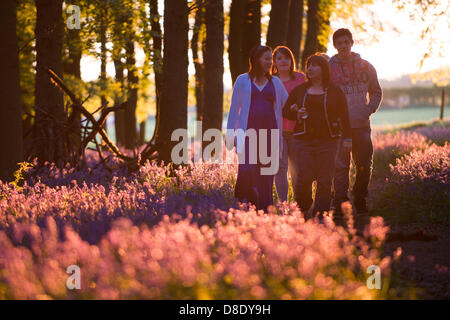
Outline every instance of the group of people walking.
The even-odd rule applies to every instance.
[[[260,160],[261,137],[257,134],[257,141],[250,141],[246,135],[243,149],[245,156],[244,162],[240,160],[235,189],[235,197],[242,201],[252,202],[258,209],[266,210],[268,206],[273,204],[272,190],[274,181],[278,197],[282,201],[287,201],[289,185],[288,180],[288,172],[291,177],[294,198],[302,212],[307,212],[313,203],[312,192],[312,182],[317,181],[313,213],[320,213],[334,209],[336,214],[341,213],[341,204],[349,200],[348,194],[350,162],[353,157],[356,169],[356,179],[352,189],[354,209],[359,213],[367,212],[366,198],[371,175],[373,150],[369,116],[378,109],[382,98],[382,93],[374,67],[351,50],[354,42],[351,32],[347,29],[339,29],[333,35],[333,43],[338,53],[330,59],[324,54],[317,53],[307,58],[305,65],[306,75],[296,70],[296,62],[290,49],[284,46],[278,46],[273,50],[267,46],[258,46],[251,52],[249,60],[249,72],[239,76],[234,85],[226,130],[266,129],[268,134],[267,141],[267,150],[279,152],[279,164],[278,173],[271,175],[261,174],[261,168],[268,165]],[[272,148],[271,130],[279,129],[279,148]],[[250,146],[257,150],[256,163],[249,161]]]

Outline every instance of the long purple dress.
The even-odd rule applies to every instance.
[[[257,136],[257,164],[249,164],[249,138],[246,136],[245,145],[245,163],[239,164],[238,173],[235,190],[235,197],[241,201],[247,201],[252,203],[256,206],[257,210],[261,209],[266,210],[268,206],[273,204],[273,195],[272,191],[274,175],[261,175],[260,167],[270,167],[270,163],[266,165],[261,165],[259,154],[259,129],[268,129],[267,136],[268,145],[267,150],[269,156],[271,152],[270,137],[270,129],[277,129],[276,119],[274,109],[274,103],[276,98],[275,89],[272,81],[268,81],[262,90],[258,89],[252,81],[251,87],[251,101],[248,118],[247,129],[252,128],[256,130]]]

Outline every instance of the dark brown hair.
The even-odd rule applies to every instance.
[[[276,75],[280,74],[275,64],[276,57],[279,53],[286,57],[290,58],[291,63],[290,68],[290,75],[291,79],[295,79],[295,75],[296,67],[295,59],[292,52],[288,47],[284,46],[278,46],[274,49],[273,53],[273,57],[274,63],[272,67],[272,74]]]
[[[248,72],[251,79],[253,80],[257,74],[262,72],[261,67],[259,60],[259,59],[265,52],[269,52],[272,53],[272,49],[268,46],[264,46],[260,45],[255,47],[254,47],[251,52],[249,59],[249,70]],[[270,82],[272,79],[271,75],[271,71],[265,74],[265,75]]]
[[[328,63],[326,59],[322,56],[321,57],[321,53],[315,53],[315,54],[308,57],[305,64],[306,68],[305,69],[307,70],[308,66],[311,64],[318,66],[321,68],[322,79],[322,83],[324,88],[329,86],[330,82],[330,68]],[[311,81],[309,77],[307,71],[306,74],[309,83]]]
[[[333,41],[333,46],[338,38],[344,36],[348,36],[353,43],[353,39],[352,34],[349,29],[343,28],[342,28],[335,31],[332,37]]]

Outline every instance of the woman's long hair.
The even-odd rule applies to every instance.
[[[290,59],[291,62],[290,67],[290,75],[291,79],[295,79],[295,73],[297,70],[294,56],[292,52],[288,47],[284,46],[278,46],[274,49],[273,53],[273,57],[274,63],[272,67],[272,74],[278,76],[279,72],[275,64],[276,58],[280,54]]]
[[[305,70],[307,70],[308,66],[311,64],[319,66],[321,69],[322,80],[322,84],[324,88],[328,87],[330,84],[330,68],[328,62],[321,54],[322,53],[315,53],[307,58],[305,66]],[[311,80],[308,76],[308,74],[306,71],[306,75],[308,82],[311,82]]]
[[[260,62],[259,61],[260,57],[266,52],[268,52],[272,53],[272,49],[268,46],[264,46],[260,45],[252,49],[249,59],[249,72],[248,70],[249,75],[252,80],[256,77],[257,74],[259,74],[263,73]],[[272,80],[271,71],[265,74],[265,75],[270,82]]]

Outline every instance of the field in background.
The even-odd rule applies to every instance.
[[[440,107],[408,107],[410,108],[398,109],[384,109],[382,108],[377,112],[371,116],[371,122],[373,126],[397,125],[410,123],[420,121],[428,121],[439,118],[440,112]],[[447,107],[444,111],[444,117],[450,116],[450,108]]]

